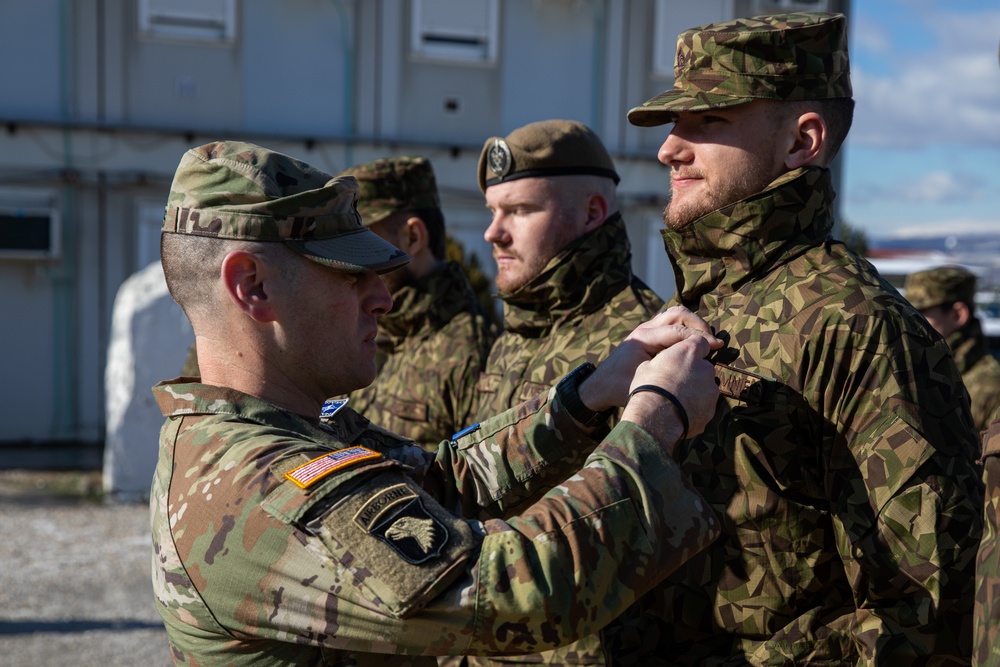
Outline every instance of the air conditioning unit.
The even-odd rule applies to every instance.
[[[49,260],[59,258],[61,250],[61,232],[59,211],[53,208],[39,207],[7,207],[0,203],[0,260]]]
[[[831,12],[834,4],[834,0],[752,0],[751,5],[753,8],[752,15],[760,15],[778,13],[801,12]]]

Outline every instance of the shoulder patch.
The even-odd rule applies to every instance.
[[[285,473],[284,477],[290,480],[300,488],[307,488],[319,480],[336,471],[367,460],[376,460],[382,458],[382,454],[362,446],[354,446],[332,452],[313,459]]]
[[[354,516],[355,523],[363,530],[388,545],[407,562],[416,565],[440,556],[449,539],[449,531],[443,523],[427,511],[420,497],[405,483],[380,490],[366,501]]]

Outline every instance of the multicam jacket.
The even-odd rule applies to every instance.
[[[980,667],[1000,667],[1000,412],[996,412],[994,420],[983,435],[983,456],[985,495],[983,534],[977,558],[974,639],[974,663]]]
[[[479,380],[479,414],[496,414],[550,387],[573,368],[587,361],[598,364],[637,326],[660,312],[664,302],[632,273],[630,246],[624,222],[619,214],[615,214],[602,225],[579,239],[553,258],[536,278],[512,294],[504,295],[504,331],[493,346],[485,370]],[[477,665],[530,662],[553,664],[604,665],[604,660],[598,637],[590,637],[581,642],[540,656],[474,661]]]
[[[947,346],[869,264],[831,237],[833,192],[828,171],[810,166],[782,176],[761,193],[711,213],[681,231],[663,232],[677,278],[678,300],[701,316],[729,342],[715,357],[724,395],[715,417],[702,435],[681,444],[675,457],[723,519],[723,537],[646,596],[602,634],[613,665],[853,665],[964,664],[970,659],[975,555],[982,523],[982,486],[976,461],[978,445],[964,388]]]
[[[437,654],[539,651],[596,631],[659,580],[718,536],[718,521],[653,438],[632,423],[621,422],[597,448],[580,434],[552,391],[486,422],[473,435],[442,445],[435,456],[373,425],[346,407],[322,423],[228,388],[179,381],[158,384],[153,390],[166,419],[160,437],[160,456],[151,491],[153,583],[158,611],[165,622],[174,662],[187,665],[435,665]]]
[[[460,266],[452,261],[442,269],[393,293],[394,306],[391,312],[379,317],[378,352],[378,376],[372,384],[351,394],[351,407],[376,424],[415,441],[430,451],[436,451],[438,444],[472,422],[476,383],[495,337],[492,322],[483,310]]]
[[[949,335],[946,340],[953,353],[956,364],[971,398],[972,414],[978,431],[986,430],[1000,407],[1000,363],[990,354],[978,318],[972,318],[965,326]]]
[[[512,294],[504,295],[504,330],[492,347],[486,367],[479,380],[479,414],[497,414],[550,387],[571,370],[585,361],[599,363],[637,326],[660,312],[664,302],[632,273],[630,246],[624,223],[619,214],[615,214],[601,226],[577,240],[551,260],[537,277]]]

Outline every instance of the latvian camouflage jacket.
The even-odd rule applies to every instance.
[[[448,263],[443,269],[398,290],[392,295],[394,304],[392,311],[379,317],[377,344],[378,375],[372,384],[351,394],[349,403],[353,409],[380,426],[414,441],[431,451],[436,451],[438,444],[473,421],[476,383],[496,334],[491,321],[481,307],[468,280],[457,263]]]
[[[977,558],[974,643],[974,663],[980,667],[1000,667],[1000,411],[982,436],[985,495],[984,519],[982,539]]]
[[[949,335],[946,340],[953,353],[955,360],[971,399],[971,408],[977,431],[986,430],[1000,407],[1000,363],[990,353],[978,318],[972,318],[965,326]]]
[[[165,623],[173,659],[178,665],[436,665],[435,654],[539,651],[595,631],[718,534],[718,521],[652,437],[630,422],[619,423],[598,447],[582,436],[551,391],[485,423],[467,438],[443,443],[435,456],[373,425],[346,407],[320,423],[231,389],[194,383],[185,378],[157,385],[153,391],[166,418],[151,493],[153,580],[157,609]]]
[[[890,665],[967,663],[970,658],[974,563],[982,521],[982,487],[977,459],[978,443],[961,379],[946,345],[868,263],[831,237],[833,194],[828,171],[810,166],[782,176],[761,193],[711,213],[682,230],[663,232],[679,285],[677,300],[702,316],[729,344],[714,357],[725,395],[708,430],[678,447],[677,460],[723,519],[723,536],[609,627],[603,638],[614,665]]]
[[[598,364],[638,325],[656,315],[662,309],[663,301],[632,273],[630,247],[624,223],[619,214],[615,214],[602,225],[574,242],[550,261],[540,274],[514,293],[504,295],[504,330],[492,347],[486,367],[478,382],[479,415],[494,414],[507,409],[550,387],[575,367],[586,361]]]

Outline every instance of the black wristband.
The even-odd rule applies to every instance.
[[[598,412],[587,408],[580,398],[578,391],[579,385],[597,369],[592,362],[585,362],[566,375],[556,386],[556,392],[563,406],[573,419],[587,427],[593,427],[607,421],[614,412],[614,408]]]
[[[655,385],[641,385],[633,389],[629,394],[629,399],[637,393],[645,391],[655,393],[665,398],[673,404],[677,412],[682,425],[682,434],[678,442],[686,440],[689,427],[689,421],[686,411],[678,398],[666,389]]]

